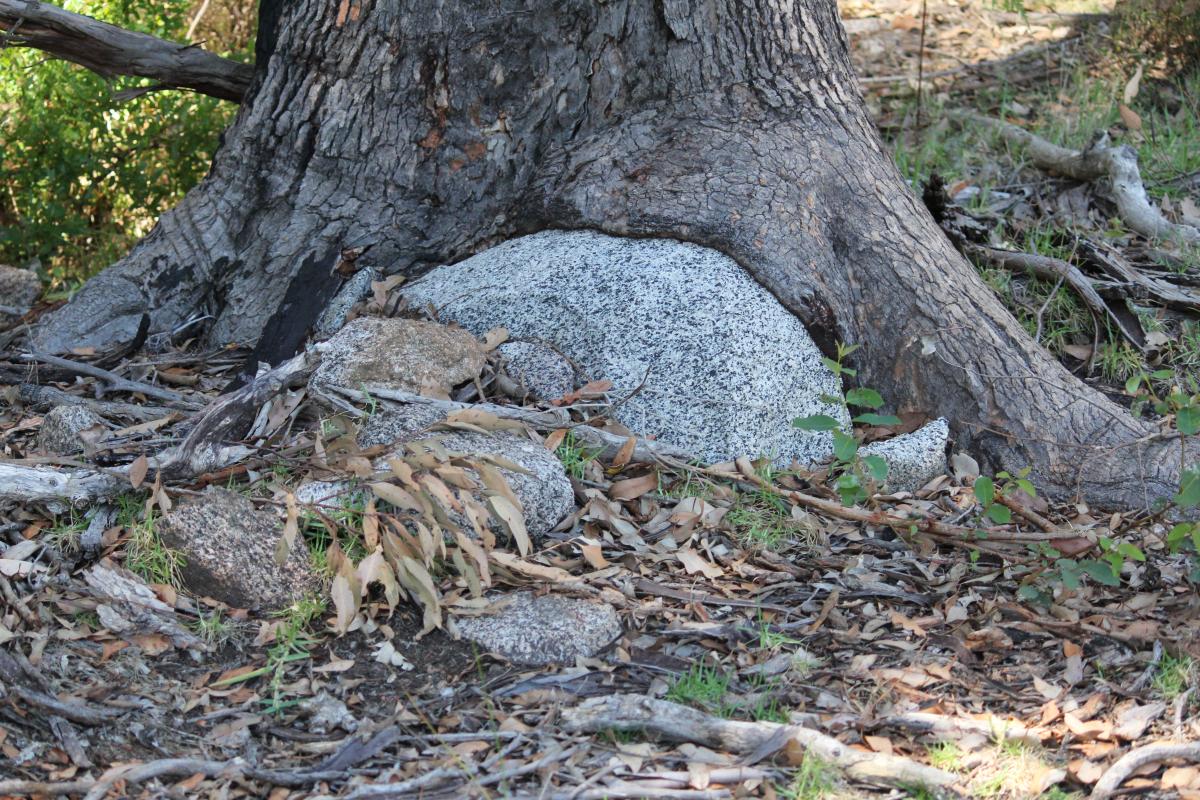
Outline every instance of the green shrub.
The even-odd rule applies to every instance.
[[[1161,56],[1168,71],[1181,72],[1200,65],[1200,0],[1119,0],[1114,9],[1116,41],[1127,49],[1146,55]]]
[[[67,62],[50,60],[41,51],[11,46],[0,50],[0,167],[0,263],[23,265],[38,260],[54,291],[70,288],[114,261],[151,228],[158,216],[177,202],[207,171],[219,136],[236,110],[236,105],[184,91],[151,92],[121,104],[115,97],[118,91],[151,83],[143,79],[121,77],[109,80]],[[191,0],[102,0],[87,3],[69,0],[64,7],[114,24],[172,40],[184,41],[193,11]],[[225,6],[218,15],[210,9],[205,16],[219,33],[221,18],[236,20],[253,13],[253,8],[237,13]],[[235,57],[248,58],[253,42],[226,40]],[[210,39],[205,46],[220,51],[223,47]],[[235,33],[244,37],[244,22]]]

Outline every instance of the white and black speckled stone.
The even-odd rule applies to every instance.
[[[503,358],[504,372],[537,400],[557,400],[575,389],[575,378],[573,366],[549,346],[534,342],[517,341],[503,343],[496,349]]]
[[[930,422],[913,432],[866,445],[860,450],[860,455],[879,455],[890,465],[886,486],[889,491],[915,491],[934,478],[947,472],[947,466],[945,454],[949,435],[948,423],[943,417]]]
[[[405,288],[403,294],[413,306],[434,305],[442,319],[458,322],[478,335],[502,325],[516,337],[549,341],[580,366],[589,378],[613,380],[617,398],[630,393],[646,379],[643,389],[616,409],[613,415],[630,429],[686,450],[710,462],[766,454],[782,465],[794,459],[805,465],[819,464],[833,453],[830,433],[801,431],[790,426],[793,418],[825,413],[848,425],[846,409],[820,401],[821,395],[837,395],[841,388],[801,323],[731,259],[712,249],[668,239],[623,239],[591,232],[549,231],[508,241],[460,263],[437,268]]]
[[[531,592],[521,592],[496,599],[492,607],[493,613],[478,617],[458,616],[453,618],[454,628],[459,635],[491,653],[517,665],[538,666],[559,663],[573,664],[577,657],[591,657],[614,641],[623,631],[616,611],[611,605],[551,594],[539,596]]]

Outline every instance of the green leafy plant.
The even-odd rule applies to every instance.
[[[790,783],[785,787],[777,787],[776,791],[779,796],[791,800],[821,800],[832,795],[838,789],[839,772],[835,766],[811,754],[806,754],[794,774]]]
[[[802,430],[832,432],[834,451],[831,472],[834,477],[834,488],[844,505],[851,506],[865,501],[873,487],[886,481],[889,466],[881,457],[873,455],[860,456],[861,437],[842,430],[838,421],[829,415],[818,414],[793,419],[793,426]],[[851,418],[853,423],[864,425],[897,425],[901,422],[897,417],[878,413],[883,404],[883,398],[876,390],[865,387],[847,389],[844,398],[822,397],[827,402],[839,402],[848,409],[853,407],[865,410]],[[838,342],[836,358],[822,358],[823,363],[837,376],[856,377],[858,372],[844,364],[845,359],[860,347]]]

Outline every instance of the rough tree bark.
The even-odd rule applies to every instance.
[[[957,440],[991,470],[1033,467],[1037,483],[1056,496],[1081,496],[1099,506],[1139,507],[1177,490],[1182,442],[1138,420],[1075,378],[1029,338],[951,245],[893,167],[865,111],[833,0],[397,0],[264,0],[256,80],[206,179],[124,259],[96,278],[42,326],[35,343],[48,350],[127,339],[148,307],[156,331],[168,331],[202,314],[211,314],[210,343],[260,343],[259,352],[277,360],[291,351],[341,278],[329,269],[344,248],[369,247],[363,258],[392,272],[410,272],[462,258],[506,237],[550,227],[591,228],[619,235],[675,237],[717,248],[735,259],[803,320],[824,350],[839,340],[864,345],[853,358],[863,381],[905,409],[949,417]]]

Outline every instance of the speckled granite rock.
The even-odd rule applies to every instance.
[[[359,433],[357,440],[359,447],[364,448],[407,441],[414,437],[426,435],[426,430],[429,426],[446,418],[447,412],[425,405],[409,404],[403,405],[381,404],[365,423]]]
[[[948,422],[943,418],[939,418],[910,433],[866,445],[861,448],[860,455],[879,455],[890,465],[886,486],[889,491],[915,491],[936,476],[946,473],[947,467],[945,454],[949,435]]]
[[[451,387],[471,380],[479,375],[487,357],[482,344],[466,331],[431,322],[395,318],[361,317],[350,322],[321,347],[322,358],[309,383],[315,388],[333,384],[357,390],[362,384],[377,384],[404,391],[444,398]]]
[[[35,272],[6,265],[0,265],[0,305],[21,312],[10,314],[0,311],[0,319],[11,319],[23,315],[37,299],[42,289],[40,279]]]
[[[76,405],[59,405],[46,413],[41,424],[38,437],[39,447],[44,453],[55,455],[70,455],[83,452],[86,448],[85,436],[93,436],[92,442],[99,441],[107,431],[104,420],[88,407]]]
[[[551,594],[538,596],[530,591],[500,597],[493,601],[489,614],[478,617],[458,616],[453,618],[455,629],[459,635],[491,653],[517,665],[536,666],[558,663],[573,664],[577,657],[591,657],[610,644],[621,635],[622,628],[615,609],[607,604]]]
[[[354,274],[342,287],[321,313],[313,329],[313,338],[322,339],[332,336],[345,325],[348,314],[355,305],[370,294],[372,282],[380,279],[380,275],[374,268],[366,267]]]
[[[404,433],[397,437],[378,432],[394,430],[386,418],[394,409],[381,409],[369,422],[359,438],[359,446],[436,438],[446,450],[473,455],[488,455],[499,456],[519,465],[532,474],[527,474],[499,468],[513,492],[522,503],[527,531],[535,541],[548,532],[574,508],[574,492],[561,463],[549,450],[533,442],[510,434],[493,435],[453,431],[435,431],[416,434]],[[361,489],[347,481],[315,481],[298,486],[295,495],[300,502],[337,502],[337,498]],[[469,523],[452,511],[451,516],[466,531],[472,530]],[[385,471],[389,455],[376,460],[375,467]],[[474,471],[468,469],[468,473],[479,485],[483,485]],[[407,424],[402,417],[399,427],[404,428]]]
[[[238,608],[282,609],[306,595],[319,590],[320,582],[311,568],[307,550],[302,541],[297,541],[282,566],[276,563],[274,555],[276,544],[282,534],[283,522],[274,512],[256,508],[247,497],[211,486],[204,495],[179,504],[159,522],[157,530],[166,545],[181,552],[185,560],[181,573],[184,586],[194,594],[211,597]]]
[[[402,290],[412,306],[435,305],[442,319],[458,322],[477,335],[502,325],[515,337],[550,341],[584,370],[589,378],[613,380],[618,398],[645,382],[643,389],[616,409],[614,417],[632,430],[689,451],[709,462],[747,455],[770,455],[778,463],[818,464],[833,452],[830,433],[801,431],[790,426],[793,418],[822,413],[849,424],[845,408],[820,401],[821,395],[836,395],[841,388],[801,323],[732,260],[714,250],[669,239],[623,239],[590,232],[549,231],[508,241],[458,264],[438,267]]]
[[[544,344],[532,342],[517,341],[503,343],[497,350],[503,358],[504,371],[514,382],[527,391],[537,400],[556,400],[575,389],[575,375],[572,365],[552,348]]]

